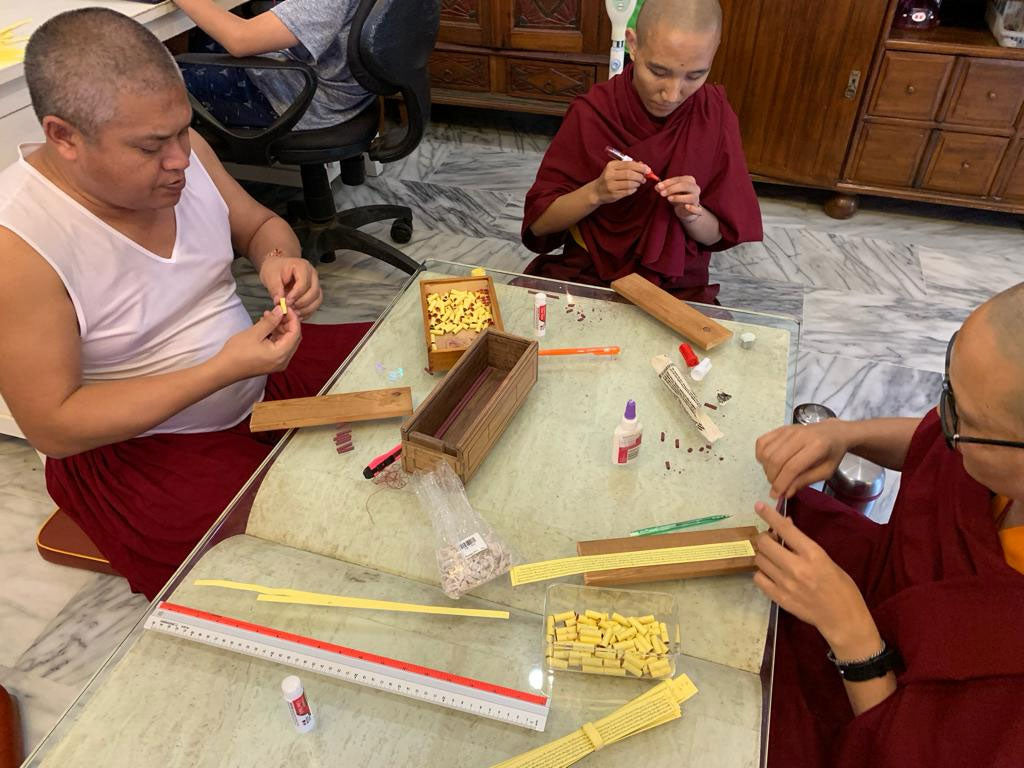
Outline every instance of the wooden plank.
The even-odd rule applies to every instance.
[[[385,419],[410,415],[412,411],[411,388],[401,387],[256,403],[250,421],[250,431],[256,432],[339,423]]]
[[[754,571],[754,557],[742,557],[722,560],[627,568],[584,574],[584,584],[597,586],[611,586],[712,576]],[[577,542],[577,554],[582,555],[606,554],[662,548],[709,544],[748,540],[752,543],[758,532],[753,525],[704,531],[688,531],[656,535],[585,541]]]
[[[633,273],[610,283],[613,290],[704,350],[709,350],[728,340],[733,335],[731,331],[692,307],[658,287],[637,273]]]

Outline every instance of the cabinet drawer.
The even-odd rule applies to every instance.
[[[921,128],[865,123],[861,130],[855,151],[849,176],[853,181],[874,185],[912,187],[919,164],[927,146],[930,130]]]
[[[434,51],[430,56],[428,68],[432,87],[440,87],[466,91],[485,92],[491,89],[489,59],[486,55],[480,55]]]
[[[964,59],[960,78],[953,91],[950,107],[945,122],[1000,128],[1009,128],[1013,126],[1024,101],[1024,62],[996,61],[985,59]]]
[[[1005,173],[1003,177],[999,196],[1003,199],[1013,202],[1024,204],[1024,140],[1018,140],[1016,148],[1007,154],[1007,158],[1004,162]]]
[[[1009,142],[1006,138],[939,131],[936,136],[935,146],[927,165],[921,186],[928,189],[958,194],[983,196],[987,194]]]
[[[886,52],[879,76],[879,86],[868,109],[871,114],[880,116],[932,120],[936,114],[956,59],[951,56],[897,52]]]
[[[506,59],[507,94],[527,98],[560,101],[569,101],[575,97],[584,93],[593,85],[595,78],[594,67],[558,62],[532,61],[513,59]]]

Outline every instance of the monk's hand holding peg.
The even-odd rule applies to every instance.
[[[235,381],[284,370],[291,359],[301,339],[301,324],[294,311],[284,314],[278,305],[273,311],[266,311],[253,326],[230,337],[216,356],[217,361],[231,381]]]
[[[642,185],[646,182],[646,174],[650,173],[651,169],[643,163],[632,161],[624,161],[614,160],[607,163],[601,174],[593,183],[596,202],[600,205],[611,203],[633,194]]]
[[[826,480],[833,475],[849,448],[849,442],[845,433],[845,422],[837,419],[830,419],[822,422],[805,425],[790,425],[777,428],[763,435],[756,441],[755,454],[771,486],[771,498],[791,497],[799,490],[813,483]]]
[[[316,270],[307,260],[297,256],[289,256],[277,248],[265,256],[259,268],[259,275],[261,282],[267,289],[275,305],[279,305],[283,297],[290,313],[295,312],[300,319],[307,319],[322,303],[322,293]]]
[[[700,203],[701,190],[694,177],[686,175],[669,178],[658,183],[655,188],[673,207],[678,218],[684,223],[692,223],[704,214],[704,210]]]
[[[877,627],[857,586],[847,573],[835,563],[817,543],[798,529],[794,522],[766,504],[758,502],[754,510],[780,538],[781,542],[767,532],[760,533],[755,541],[757,570],[753,581],[764,594],[792,615],[816,628],[831,647],[837,658],[866,658],[878,652],[882,645]]]

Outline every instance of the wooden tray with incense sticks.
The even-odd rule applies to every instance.
[[[584,574],[584,584],[594,586],[607,586],[622,585],[750,572],[755,569],[754,557],[739,557],[727,559],[617,569]],[[745,526],[700,531],[686,531],[666,534],[585,541],[577,542],[577,552],[580,556],[608,554],[653,549],[733,542],[746,540],[752,543],[759,532],[754,526]]]
[[[402,463],[407,472],[431,470],[440,459],[447,461],[465,484],[472,477],[524,401],[537,379],[539,343],[489,328],[481,333],[473,344],[402,426]]]

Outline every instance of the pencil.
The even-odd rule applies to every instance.
[[[605,347],[593,347],[571,348],[549,349],[543,349],[539,351],[539,356],[558,356],[588,354],[609,356],[620,354],[620,347],[616,346],[607,346]]]
[[[720,521],[729,518],[731,515],[713,515],[684,521],[654,526],[639,529],[631,532],[629,536],[642,536],[669,533],[698,526]]]

